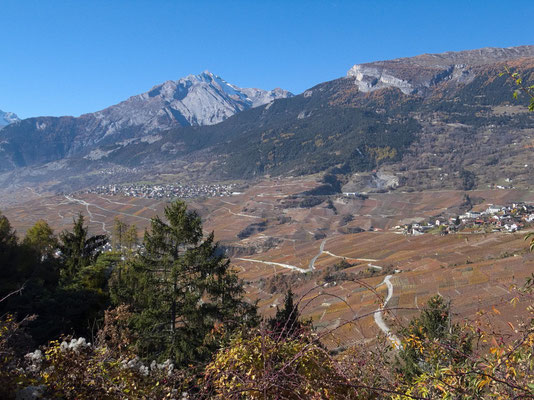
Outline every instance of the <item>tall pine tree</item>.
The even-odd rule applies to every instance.
[[[276,315],[268,320],[269,327],[273,336],[277,338],[288,338],[300,335],[304,327],[308,328],[312,324],[308,321],[300,321],[300,312],[297,305],[294,302],[294,295],[291,289],[289,289],[285,296],[283,309],[277,309]]]
[[[77,219],[74,219],[73,232],[65,231],[60,234],[60,248],[61,254],[60,258],[63,264],[61,272],[61,285],[66,286],[73,283],[81,270],[95,262],[102,250],[102,248],[108,241],[107,235],[100,235],[88,236],[88,227],[84,225],[84,218],[82,214],[79,214]]]
[[[123,267],[116,270],[112,287],[112,295],[115,302],[129,304],[133,312],[132,326],[137,336],[137,349],[143,357],[162,360],[169,359],[181,365],[201,363],[207,360],[228,334],[243,324],[257,323],[256,308],[243,300],[243,287],[236,274],[230,267],[229,260],[224,257],[214,241],[213,232],[203,240],[201,218],[194,212],[188,211],[185,202],[177,201],[164,208],[165,221],[158,217],[152,218],[150,231],[146,231],[143,243],[144,250]]]

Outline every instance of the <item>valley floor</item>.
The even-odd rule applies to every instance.
[[[509,322],[521,317],[521,308],[513,308],[509,302],[513,294],[512,285],[521,285],[534,269],[534,253],[529,253],[523,238],[528,230],[511,233],[500,232],[439,235],[428,233],[418,236],[399,235],[391,229],[399,224],[425,220],[438,215],[460,215],[465,192],[452,190],[405,193],[399,192],[370,194],[366,199],[337,196],[322,199],[321,203],[309,208],[298,206],[299,194],[316,186],[317,182],[310,177],[283,180],[267,180],[249,187],[245,192],[233,196],[191,200],[188,205],[201,215],[207,232],[214,231],[245,283],[248,298],[257,301],[263,315],[273,315],[290,286],[301,299],[300,305],[304,317],[311,318],[320,331],[332,330],[336,333],[326,340],[329,346],[336,347],[373,340],[379,332],[387,333],[393,343],[397,343],[394,331],[396,326],[404,324],[433,295],[440,294],[450,302],[457,319],[472,319],[480,311],[498,308]],[[162,213],[165,202],[154,199],[102,195],[90,193],[82,195],[44,196],[1,210],[21,235],[40,218],[45,219],[57,232],[71,227],[73,217],[82,212],[87,218],[94,233],[111,233],[115,216],[129,224],[135,224],[141,233],[154,215]],[[534,192],[515,190],[484,190],[467,192],[478,210],[492,204],[507,204],[513,202],[534,202]],[[504,319],[495,314],[495,325],[504,325]],[[351,265],[340,265],[342,259]]]

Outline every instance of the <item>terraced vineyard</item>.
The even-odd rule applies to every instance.
[[[491,310],[495,306],[511,321],[523,311],[510,307],[511,285],[521,284],[534,269],[534,254],[528,252],[523,238],[526,231],[514,233],[495,233],[406,236],[393,232],[391,228],[402,223],[424,220],[437,215],[456,215],[462,210],[465,192],[457,191],[396,192],[371,194],[368,198],[337,196],[318,196],[314,206],[306,207],[301,194],[319,185],[314,177],[271,179],[252,185],[243,193],[234,196],[192,200],[189,205],[203,216],[205,231],[214,231],[246,283],[247,297],[257,301],[263,315],[273,314],[290,285],[300,297],[304,316],[312,319],[319,330],[337,328],[329,344],[334,347],[375,339],[379,328],[381,301],[388,296],[387,307],[394,310],[383,314],[385,326],[391,325],[391,317],[403,323],[434,294],[440,294],[450,301],[458,318],[472,318],[480,310]],[[115,216],[143,231],[152,216],[162,211],[164,203],[151,199],[86,194],[37,198],[21,205],[2,210],[21,234],[40,218],[46,219],[57,231],[70,227],[73,218],[79,211],[88,217],[92,231],[110,233]],[[477,200],[475,209],[484,209],[489,204],[505,204],[518,201],[534,202],[534,193],[524,190],[484,190],[468,192],[470,197]],[[347,323],[358,316],[366,316],[355,323]],[[339,264],[344,259],[348,264]]]

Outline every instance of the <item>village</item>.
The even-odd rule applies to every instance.
[[[438,217],[426,222],[406,224],[393,227],[396,232],[400,234],[417,236],[426,233],[437,233],[444,235],[457,232],[470,233],[493,232],[508,232],[512,233],[525,228],[534,222],[534,205],[522,203],[514,203],[505,206],[491,205],[486,209],[482,211],[469,211],[455,217]]]
[[[232,196],[238,192],[235,192],[236,184],[230,184],[158,184],[154,185],[148,184],[137,184],[115,185],[110,185],[98,186],[84,191],[83,193],[90,193],[102,195],[119,195],[131,197],[135,197],[159,199],[193,198],[202,197],[219,197]]]

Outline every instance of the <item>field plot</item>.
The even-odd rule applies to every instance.
[[[508,309],[507,301],[511,298],[510,286],[515,283],[521,285],[534,270],[534,254],[527,252],[522,234],[495,233],[486,236],[495,236],[491,242],[483,235],[471,236],[468,241],[453,235],[442,237],[431,235],[404,237],[392,233],[366,232],[358,234],[333,236],[326,244],[324,253],[316,260],[315,267],[318,271],[325,270],[340,260],[336,257],[343,257],[354,266],[343,271],[350,276],[346,277],[341,275],[325,284],[325,275],[304,276],[293,281],[298,293],[302,295],[315,286],[314,295],[322,295],[304,310],[304,315],[311,317],[318,326],[331,329],[343,322],[378,309],[378,299],[370,288],[376,288],[379,294],[385,298],[385,285],[379,286],[384,276],[383,269],[389,269],[394,290],[387,307],[406,309],[394,312],[401,323],[406,323],[409,317],[433,295],[439,294],[450,300],[455,314],[460,318],[473,318],[479,310],[490,310],[493,306]],[[243,275],[250,282],[250,292],[261,299],[260,305],[268,312],[281,302],[283,294],[276,291],[272,293],[251,289],[260,285],[251,279],[277,273],[299,275],[299,273],[265,268],[263,273],[259,273],[259,267],[238,259],[233,262],[244,270]],[[310,255],[318,251],[320,240],[299,246],[300,251],[291,257],[286,255],[282,249],[272,250],[262,254],[262,259],[304,266]],[[368,317],[357,322],[352,340],[362,340],[373,337],[378,331],[372,318]],[[359,278],[357,273],[375,267],[377,276]],[[509,310],[506,318],[520,317],[517,310]],[[308,301],[312,296],[308,294],[303,300]],[[350,331],[349,326],[343,331]]]
[[[123,197],[107,197],[94,194],[86,194],[82,196],[76,195],[53,196],[37,198],[21,205],[7,208],[1,211],[9,218],[19,234],[22,234],[38,220],[43,219],[47,221],[56,232],[72,227],[73,220],[80,212],[85,218],[91,232],[110,234],[113,228],[114,217],[135,225],[141,230],[149,226],[150,218],[163,211],[164,203],[150,199]]]
[[[466,193],[461,191],[398,192],[370,194],[368,198],[340,196],[315,196],[312,203],[303,193],[317,186],[317,181],[311,177],[264,180],[233,196],[192,199],[188,205],[202,216],[206,232],[214,231],[245,283],[246,295],[252,300],[257,300],[262,314],[271,316],[281,304],[287,287],[292,287],[301,300],[304,318],[312,318],[319,330],[336,329],[328,344],[333,347],[371,340],[396,319],[396,324],[403,324],[433,295],[440,294],[450,301],[457,318],[473,318],[479,310],[501,309],[509,320],[519,316],[521,308],[513,309],[506,303],[511,297],[511,284],[521,284],[534,270],[534,254],[528,252],[523,238],[526,232],[502,233],[404,236],[390,230],[396,225],[430,219],[439,215],[452,216],[460,214]],[[93,233],[111,233],[115,216],[138,227],[140,232],[149,225],[150,218],[162,212],[165,203],[152,199],[86,194],[34,198],[30,202],[2,209],[19,233],[23,233],[40,218],[47,220],[56,232],[71,227],[73,217],[80,212],[86,216]],[[481,190],[468,192],[476,210],[483,210],[490,204],[507,204],[520,201],[534,202],[534,193],[523,190]],[[387,313],[376,313],[388,298],[386,308],[395,309]]]

